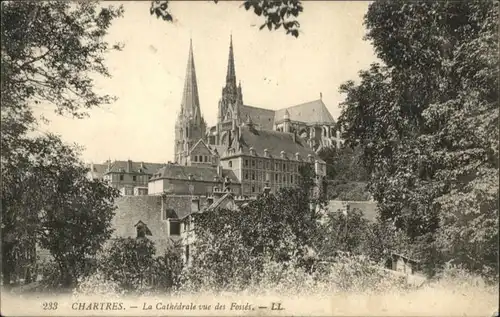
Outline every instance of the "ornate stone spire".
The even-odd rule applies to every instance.
[[[186,72],[185,81],[182,100],[181,105],[181,112],[186,116],[195,118],[200,116],[200,107],[196,75],[194,59],[192,44],[192,40],[190,40],[190,44],[188,60]]]
[[[230,37],[230,43],[229,52],[228,63],[226,79],[226,86],[231,86],[236,87],[236,78],[234,60],[233,49],[232,38],[232,34]]]

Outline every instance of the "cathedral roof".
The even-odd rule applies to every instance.
[[[194,116],[196,115],[201,116],[200,110],[200,106],[196,75],[192,44],[191,40],[190,44],[188,60],[186,71],[185,80],[182,99],[181,104],[181,110],[184,115],[189,116]]]
[[[284,117],[286,111],[288,111],[290,120],[293,121],[297,121],[307,123],[327,123],[331,124],[335,123],[335,122],[332,116],[321,99],[313,101],[304,103],[294,106],[277,110],[275,113],[274,121],[277,122],[282,121]]]
[[[239,144],[241,148],[242,153],[250,155],[250,148],[253,148],[256,156],[264,156],[264,150],[266,149],[271,157],[277,158],[281,158],[281,152],[284,151],[287,158],[295,161],[295,154],[299,153],[301,160],[306,161],[309,155],[311,155],[316,159],[323,162],[315,152],[313,149],[311,149],[303,139],[291,133],[282,132],[270,130],[257,130],[246,125],[241,127],[240,132]]]
[[[186,166],[174,164],[168,164],[156,172],[151,179],[151,180],[167,178],[168,179],[187,180],[191,177],[193,181],[199,181],[214,182],[214,179],[218,177],[217,170],[216,168],[207,167],[191,166]],[[228,177],[230,181],[234,183],[238,183],[238,179],[232,170],[226,170],[225,168],[222,172],[222,177]]]
[[[274,121],[275,115],[275,111],[267,109],[245,105],[240,108],[240,117],[245,121],[248,116],[252,118],[253,123],[261,129],[269,130],[273,130]]]

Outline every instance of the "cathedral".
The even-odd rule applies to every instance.
[[[237,82],[233,44],[230,38],[226,79],[218,105],[216,125],[207,126],[201,111],[192,41],[190,43],[186,73],[180,108],[175,125],[174,160],[166,164],[123,161],[107,162],[91,166],[92,177],[108,180],[112,186],[121,190],[124,195],[156,195],[165,194],[209,197],[216,191],[230,191],[236,196],[244,199],[255,196],[266,191],[275,192],[284,187],[297,186],[299,177],[299,166],[306,164],[312,166],[319,180],[326,176],[326,164],[317,154],[322,147],[341,146],[341,140],[334,121],[321,98],[316,100],[282,109],[274,110],[249,106],[244,103],[241,83]]]
[[[192,42],[190,42],[187,67],[181,105],[175,125],[175,134],[174,163],[164,167],[154,174],[149,183],[149,193],[153,194],[170,190],[176,192],[172,187],[171,181],[166,184],[161,179],[174,179],[173,171],[179,169],[190,171],[188,175],[192,182],[191,193],[211,192],[210,185],[204,188],[196,185],[201,182],[211,183],[221,179],[228,188],[240,195],[253,196],[262,192],[267,188],[273,192],[280,188],[297,184],[299,167],[303,163],[312,164],[317,175],[323,177],[326,173],[325,162],[316,154],[321,148],[329,146],[340,146],[341,142],[334,120],[321,99],[278,110],[272,110],[244,105],[241,82],[237,82],[233,44],[230,38],[226,79],[218,104],[217,121],[214,126],[207,126],[201,111]]]

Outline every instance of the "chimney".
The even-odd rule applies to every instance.
[[[265,157],[269,157],[269,152],[267,148],[265,149],[264,150],[264,155]]]
[[[285,151],[281,151],[280,154],[282,159],[286,158],[286,154]]]
[[[255,155],[255,151],[253,147],[250,147],[249,151],[250,149],[250,155],[254,155],[253,156]]]
[[[127,162],[127,167],[126,171],[127,173],[131,173],[132,171],[132,162],[133,161],[129,160]]]

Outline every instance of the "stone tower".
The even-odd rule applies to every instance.
[[[204,138],[206,128],[206,124],[201,114],[196,75],[195,67],[192,44],[190,40],[190,45],[183,94],[181,104],[181,108],[176,121],[175,130],[175,162],[182,165],[186,165],[189,152],[193,145],[200,139]]]
[[[217,144],[225,143],[220,138],[224,131],[228,131],[232,129],[233,121],[236,120],[236,125],[241,125],[240,109],[243,104],[242,95],[241,82],[237,87],[236,80],[232,35],[230,41],[228,62],[226,78],[226,83],[222,90],[222,95],[218,105],[217,140]]]

